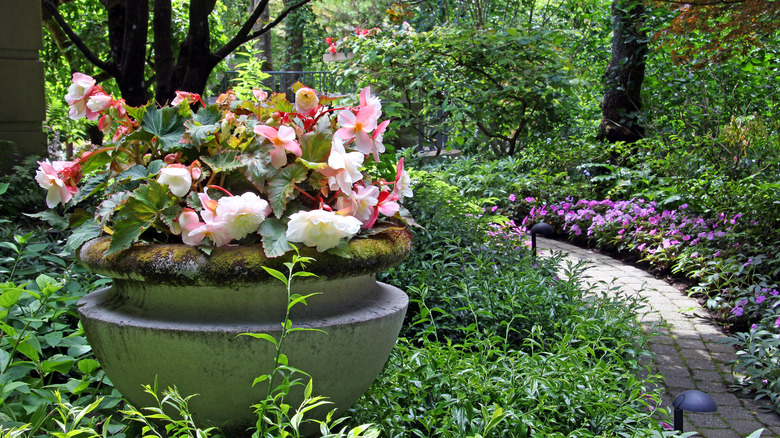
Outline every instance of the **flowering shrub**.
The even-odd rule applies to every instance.
[[[385,149],[382,139],[390,120],[379,122],[382,113],[380,101],[364,88],[355,107],[331,107],[340,97],[322,95],[301,84],[294,85],[295,101],[290,104],[282,93],[270,95],[255,88],[252,101],[241,101],[231,90],[219,96],[213,105],[206,105],[198,94],[179,92],[170,105],[161,108],[152,103],[139,108],[129,107],[121,100],[109,95],[87,75],[75,73],[66,100],[70,106],[69,117],[98,120],[100,129],[113,139],[106,146],[86,151],[75,161],[41,162],[35,178],[47,192],[47,205],[72,207],[91,197],[98,204],[90,214],[76,212],[69,219],[76,227],[69,243],[72,248],[104,232],[112,235],[109,253],[121,250],[140,240],[179,241],[205,249],[260,240],[267,256],[276,258],[290,249],[290,241],[342,254],[346,242],[355,236],[373,234],[401,226],[408,220],[400,203],[412,194],[408,175],[400,160],[393,175],[369,175],[364,166],[367,156],[378,162]]]
[[[565,232],[575,241],[596,243],[600,246],[633,253],[655,268],[683,274],[699,282],[690,291],[708,294],[707,306],[723,319],[738,324],[762,318],[773,309],[774,296],[770,292],[778,287],[773,281],[771,258],[761,254],[768,249],[755,244],[736,242],[742,230],[757,225],[743,221],[741,213],[729,216],[722,213],[711,219],[687,213],[688,207],[685,203],[676,209],[659,209],[656,203],[637,199],[626,201],[567,200],[559,203],[545,204],[534,198],[526,198],[518,201],[527,205],[531,212],[522,221],[523,226],[544,221]]]

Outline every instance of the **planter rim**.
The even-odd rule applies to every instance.
[[[120,280],[143,281],[174,285],[230,285],[253,284],[277,280],[266,272],[263,266],[287,273],[284,263],[291,261],[292,253],[276,258],[266,258],[261,245],[234,245],[215,248],[209,256],[195,247],[179,243],[169,244],[137,243],[122,251],[107,255],[110,237],[104,236],[87,241],[77,252],[77,260],[90,271]],[[372,274],[391,267],[401,262],[411,250],[411,233],[407,228],[382,232],[373,236],[353,238],[349,243],[350,258],[318,252],[314,248],[299,246],[301,256],[313,257],[315,261],[307,265],[305,270],[324,278],[334,278]]]

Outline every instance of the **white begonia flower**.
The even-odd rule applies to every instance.
[[[191,172],[186,167],[181,164],[173,164],[161,169],[157,181],[161,184],[167,185],[173,194],[178,197],[183,197],[190,191],[192,184],[192,179]]]
[[[363,165],[364,155],[359,152],[346,152],[342,140],[338,136],[334,135],[332,141],[332,146],[328,162],[328,166],[335,171],[336,174],[328,177],[329,188],[334,191],[339,190],[348,195],[353,193],[352,186],[355,182],[360,181],[363,177],[359,167]]]
[[[240,240],[249,234],[257,231],[260,225],[265,219],[268,213],[268,202],[252,192],[247,192],[240,196],[227,196],[219,199],[216,210],[216,215],[219,219],[219,221],[224,222],[229,234],[236,240]]]
[[[350,238],[359,232],[362,224],[359,220],[351,216],[342,216],[330,211],[318,209],[309,211],[303,211],[292,214],[287,225],[286,237],[291,242],[301,242],[306,246],[314,247],[321,252],[337,246],[342,238]]]

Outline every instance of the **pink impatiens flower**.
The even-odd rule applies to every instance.
[[[277,129],[273,127],[265,125],[257,125],[254,129],[255,133],[269,140],[272,144],[273,148],[270,152],[272,160],[272,166],[277,169],[282,167],[287,164],[286,152],[290,152],[299,157],[303,154],[299,143],[295,141],[296,135],[294,129],[288,126],[281,126]]]

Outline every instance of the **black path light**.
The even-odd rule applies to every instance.
[[[531,236],[532,256],[536,257],[537,254],[536,249],[536,235],[539,234],[543,236],[553,234],[554,230],[548,223],[540,222],[532,226],[530,230]]]
[[[674,400],[672,404],[674,408],[674,430],[683,432],[683,411],[696,412],[713,412],[717,411],[717,405],[711,396],[699,390],[688,390],[678,395]]]

